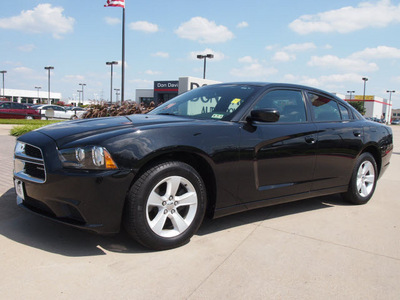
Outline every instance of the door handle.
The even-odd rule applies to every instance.
[[[359,130],[354,130],[353,133],[355,137],[360,137],[361,135],[361,131]]]
[[[310,144],[314,144],[316,141],[316,139],[312,136],[306,136],[305,139],[306,143]]]

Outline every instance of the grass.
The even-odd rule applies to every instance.
[[[47,125],[59,122],[62,120],[37,120],[15,119],[0,119],[0,124],[7,124],[16,125],[10,130],[10,134],[13,136],[17,136],[17,137],[26,133],[44,126]]]
[[[17,119],[0,119],[0,124],[22,125],[39,125],[43,126],[55,123],[62,121],[60,120],[35,120]]]

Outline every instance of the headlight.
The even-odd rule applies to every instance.
[[[109,153],[104,147],[96,146],[89,146],[85,147],[81,147],[61,150],[59,152],[60,159],[64,167],[70,168],[85,169],[101,170],[110,169],[116,169],[118,168],[116,164]]]

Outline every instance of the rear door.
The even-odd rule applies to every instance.
[[[320,94],[316,92],[307,92],[312,117],[318,130],[317,139],[316,159],[314,181],[312,190],[320,190],[339,187],[348,185],[352,172],[355,158],[361,150],[363,143],[363,128],[360,122],[353,119],[350,110],[344,105],[329,95]]]

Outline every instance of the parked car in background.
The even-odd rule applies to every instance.
[[[0,102],[0,118],[5,119],[40,119],[40,113],[31,106],[27,104],[13,102],[7,101],[2,101],[4,102]]]
[[[74,109],[67,109],[64,107],[56,105],[50,104],[46,104],[48,105],[35,105],[34,108],[40,111],[42,118],[66,119],[70,120],[79,118],[85,111]]]
[[[122,223],[130,235],[146,247],[159,250],[173,248],[187,243],[202,223],[204,216],[219,217],[238,212],[276,204],[339,193],[347,201],[354,204],[365,204],[372,198],[378,180],[389,165],[393,147],[393,133],[389,126],[367,121],[348,103],[327,92],[305,86],[267,83],[225,83],[197,88],[173,98],[146,114],[79,120],[47,126],[19,137],[15,148],[14,179],[18,205],[38,214],[65,224],[105,234],[117,233]],[[314,226],[323,226],[323,222]]]
[[[394,120],[390,123],[393,125],[399,125],[400,124],[400,120],[398,119],[399,120]]]

